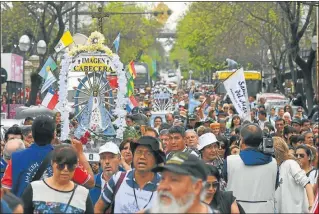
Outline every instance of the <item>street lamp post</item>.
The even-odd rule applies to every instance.
[[[319,64],[318,49],[318,38],[316,34],[315,37],[314,35],[311,41],[312,41],[312,49],[315,51],[317,51],[316,58],[317,56],[316,63],[316,77],[317,79],[316,84],[316,88],[317,94],[316,92],[317,100],[319,99],[318,89],[319,91],[319,78],[318,80],[319,74]]]
[[[19,48],[22,53],[23,51],[23,81],[22,85],[23,95],[23,104],[25,104],[25,54],[30,48],[30,39],[27,35],[23,35],[19,40]]]

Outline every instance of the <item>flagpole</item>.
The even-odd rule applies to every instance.
[[[221,84],[222,84],[232,76],[240,69],[242,68],[239,68],[232,73],[225,79],[221,82],[218,83],[217,86],[214,87],[214,91],[216,91],[217,87],[218,89]]]

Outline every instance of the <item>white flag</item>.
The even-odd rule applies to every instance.
[[[236,110],[242,119],[251,121],[249,104],[248,99],[247,86],[245,80],[244,72],[243,68],[242,68],[238,70],[233,74],[226,80],[224,82],[224,86],[227,92],[227,93],[231,100]]]

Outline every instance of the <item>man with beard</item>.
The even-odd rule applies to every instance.
[[[162,172],[162,178],[158,186],[157,191],[158,193],[155,202],[151,209],[144,210],[144,213],[213,213],[210,207],[202,202],[206,194],[205,186],[206,182],[206,173],[205,164],[195,156],[186,152],[178,152],[163,166],[159,166],[153,169],[154,172]]]
[[[113,207],[115,213],[133,213],[151,206],[157,195],[157,186],[160,180],[160,175],[151,171],[155,166],[164,162],[165,162],[165,154],[160,150],[158,141],[156,138],[149,136],[143,136],[135,143],[131,142],[131,148],[133,155],[133,163],[134,167],[132,170],[125,172],[119,172],[112,176],[108,182],[95,206],[94,213],[104,213],[106,209]]]
[[[113,175],[118,172],[119,168],[120,160],[121,160],[120,151],[118,147],[115,143],[111,142],[108,142],[99,148],[99,152],[101,168],[103,171],[95,175],[95,187],[90,190],[90,196],[94,205],[97,201],[99,198],[101,194],[101,192],[104,188],[106,184]]]

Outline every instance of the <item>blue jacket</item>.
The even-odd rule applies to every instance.
[[[7,166],[7,162],[3,160],[5,159],[2,158],[0,163],[1,165],[1,170],[0,179],[2,179],[4,172]]]
[[[54,149],[52,145],[50,144],[43,146],[39,146],[34,142],[28,149],[12,153],[12,193],[19,197],[20,197],[27,186],[32,180],[36,173],[42,162],[50,151]],[[53,174],[52,170],[51,163],[49,163],[47,168],[44,173],[44,177],[51,177]]]
[[[98,200],[101,194],[101,189],[104,187],[101,187],[102,183],[101,178],[102,172],[99,173],[94,176],[95,183],[95,187],[91,189],[90,188],[89,194],[91,198],[93,205],[93,207]]]

